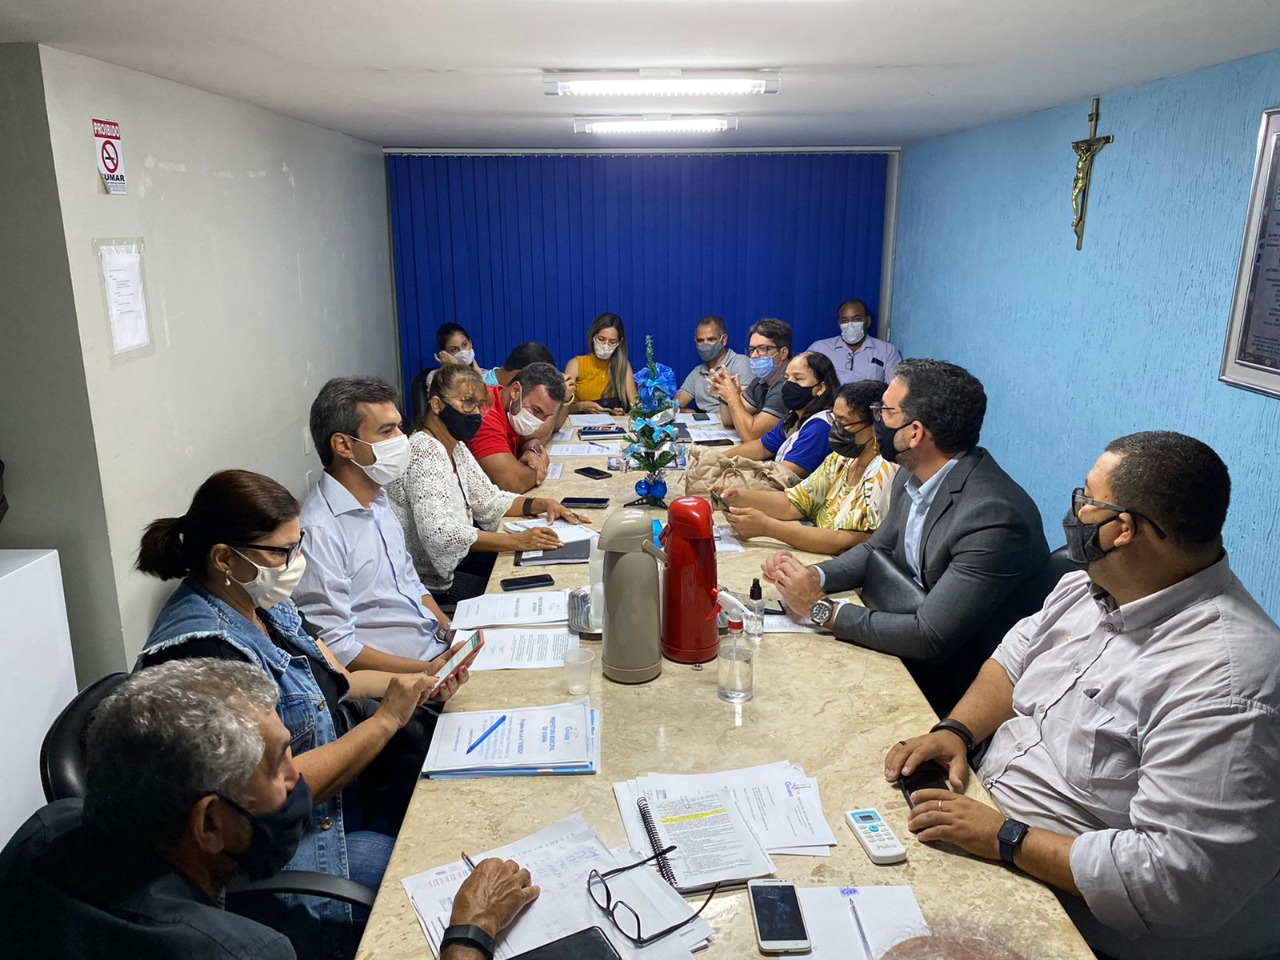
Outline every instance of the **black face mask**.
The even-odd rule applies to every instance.
[[[887,425],[879,421],[875,421],[874,427],[878,450],[882,458],[889,463],[894,463],[898,461],[899,452],[894,445],[894,440],[898,432],[911,424],[909,422],[895,428]]]
[[[445,403],[439,415],[442,422],[452,437],[461,442],[469,442],[476,436],[483,422],[483,415],[478,413],[474,414],[464,414],[456,410],[452,405]]]
[[[803,386],[792,381],[786,381],[783,386],[781,395],[784,406],[791,412],[796,412],[802,410],[813,400],[815,386]]]
[[[869,442],[858,443],[855,439],[855,435],[834,424],[829,431],[829,446],[832,452],[839,456],[854,459],[861,455],[867,446]]]
[[[1069,509],[1062,522],[1069,556],[1074,563],[1085,564],[1099,561],[1116,548],[1109,550],[1102,549],[1098,541],[1099,532],[1101,527],[1116,520],[1118,516],[1096,523],[1085,523],[1076,517],[1073,509]]]
[[[251,880],[260,880],[277,874],[288,864],[296,852],[312,812],[312,793],[304,778],[300,776],[280,809],[266,813],[254,814],[230,799],[219,794],[220,798],[248,820],[252,829],[250,842],[244,851],[228,854]]]

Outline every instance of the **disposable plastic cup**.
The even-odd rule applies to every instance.
[[[563,661],[566,685],[570,694],[580,695],[588,692],[590,675],[595,655],[591,649],[580,648],[565,651],[563,655]]]

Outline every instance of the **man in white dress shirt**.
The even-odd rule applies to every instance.
[[[1089,943],[1102,954],[1124,960],[1229,960],[1280,956],[1280,630],[1230,571],[1221,538],[1231,488],[1226,465],[1205,443],[1176,433],[1148,431],[1111,442],[1076,492],[1063,523],[1070,554],[1088,570],[1065,575],[1038,612],[1013,627],[954,710],[926,735],[898,744],[886,756],[885,777],[891,781],[932,761],[946,766],[952,786],[961,789],[974,741],[991,741],[976,771],[1000,809],[945,790],[917,790],[907,827],[922,841],[948,841],[979,857],[1002,861],[1052,885]]]
[[[321,479],[303,503],[301,519],[306,570],[291,599],[342,664],[349,669],[373,669],[397,672],[421,672],[423,662],[437,656],[448,647],[442,637],[448,621],[420,579],[407,549],[401,525],[390,508],[383,487],[402,476],[409,462],[409,441],[400,429],[401,417],[394,388],[378,378],[352,377],[329,380],[315,399],[310,410],[310,431],[325,469]]]

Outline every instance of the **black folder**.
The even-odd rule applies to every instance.
[[[621,960],[620,956],[599,927],[590,927],[519,955],[513,960]]]

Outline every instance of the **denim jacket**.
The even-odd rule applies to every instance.
[[[308,656],[292,656],[268,639],[251,621],[189,579],[184,581],[164,605],[135,665],[135,670],[146,667],[152,654],[216,635],[274,678],[280,690],[277,712],[291,735],[294,756],[337,739],[333,716],[314,678],[313,669],[333,670],[312,638],[302,629],[302,621],[291,600],[260,612],[267,624]],[[355,947],[350,906],[334,899],[279,894],[273,904],[268,896],[254,897],[253,917],[289,935],[300,958],[335,958],[353,955]],[[288,868],[348,877],[348,864],[341,793],[314,806],[308,828]],[[339,687],[346,695],[347,680],[339,673]]]

